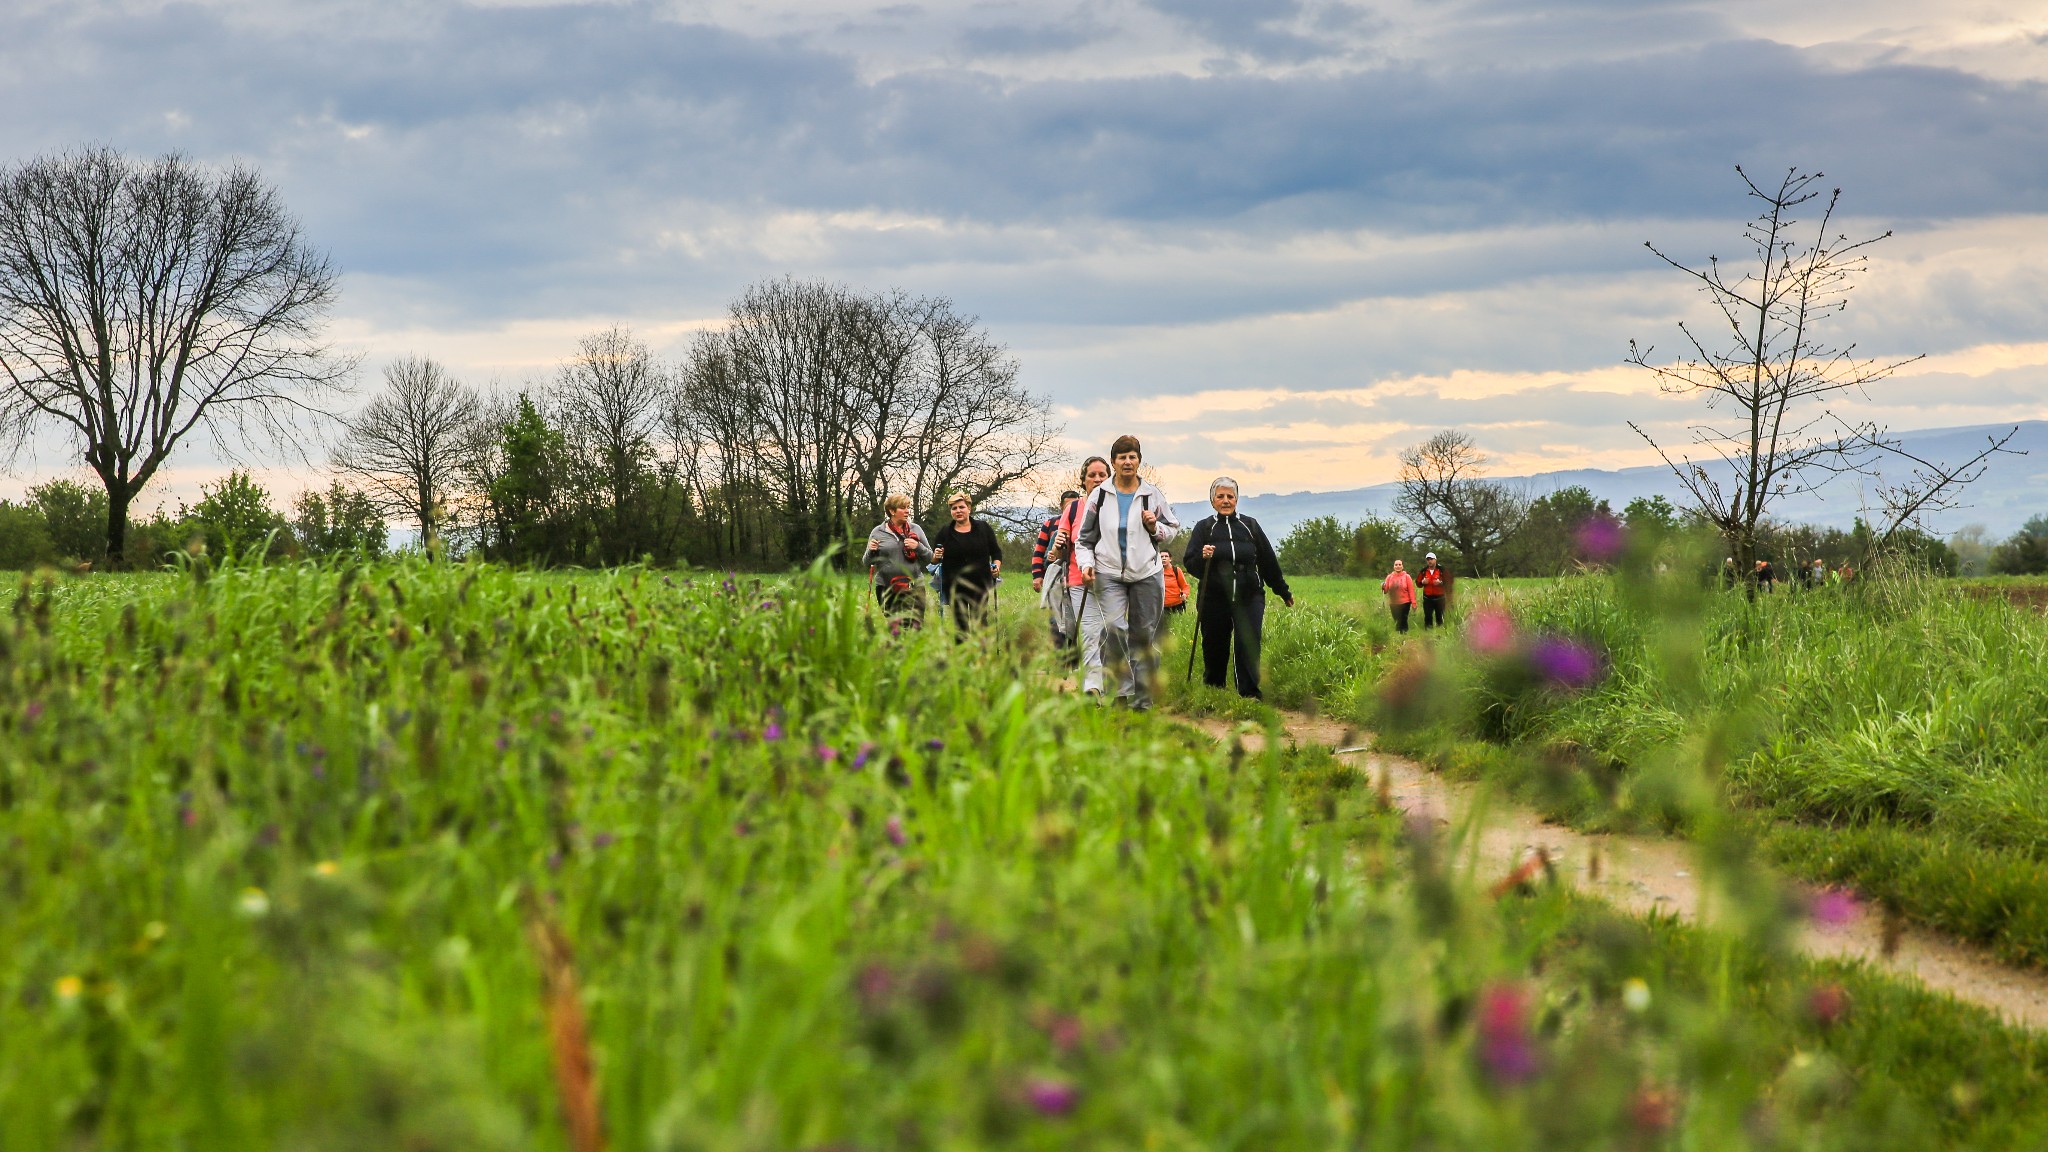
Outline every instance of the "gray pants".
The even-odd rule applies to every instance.
[[[1100,691],[1103,686],[1103,617],[1102,599],[1099,592],[1088,590],[1082,585],[1071,585],[1068,589],[1070,612],[1076,621],[1084,691]],[[1084,592],[1086,601],[1083,605]]]
[[[1151,687],[1156,671],[1156,641],[1164,607],[1164,586],[1159,575],[1129,581],[1098,577],[1097,594],[1103,602],[1102,650],[1108,665],[1121,671],[1122,682],[1116,695],[1129,697],[1135,707],[1150,707]]]

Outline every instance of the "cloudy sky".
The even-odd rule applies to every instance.
[[[1686,259],[1740,256],[1745,202],[1733,169],[1818,168],[1841,187],[1852,231],[1891,231],[1838,330],[1872,355],[1929,357],[1869,397],[1869,411],[1901,429],[2048,417],[2048,2],[2009,0],[1008,0],[875,4],[849,0],[673,0],[645,3],[5,0],[0,23],[0,160],[93,143],[259,165],[346,274],[331,335],[364,357],[363,388],[394,354],[431,354],[473,381],[511,386],[546,373],[583,332],[621,321],[672,355],[750,281],[785,274],[948,295],[1017,352],[1028,384],[1053,399],[1078,450],[1136,431],[1173,491],[1233,471],[1252,492],[1355,487],[1391,479],[1397,450],[1444,426],[1467,429],[1511,472],[1646,463],[1627,418],[1679,437],[1689,412],[1620,361],[1631,337],[1671,347],[1675,324],[1706,304],[1641,247],[1647,239]],[[201,446],[167,477],[161,496],[182,496],[223,465]],[[62,442],[50,441],[2,489],[66,468]]]

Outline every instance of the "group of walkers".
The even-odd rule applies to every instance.
[[[1055,645],[1072,653],[1083,693],[1110,696],[1140,712],[1151,707],[1160,630],[1167,611],[1186,602],[1189,572],[1200,580],[1194,592],[1205,682],[1222,688],[1234,649],[1236,687],[1246,696],[1259,697],[1259,653],[1267,588],[1291,607],[1293,600],[1271,542],[1255,520],[1237,514],[1238,483],[1219,477],[1209,488],[1213,514],[1195,525],[1179,565],[1166,546],[1183,527],[1165,493],[1140,475],[1143,448],[1134,436],[1118,436],[1106,457],[1092,455],[1081,465],[1079,487],[1062,493],[1061,508],[1041,525],[1033,551],[1032,584],[1049,616]],[[885,501],[885,521],[870,533],[864,558],[880,605],[893,617],[913,624],[922,618],[921,568],[932,559],[940,562],[941,589],[953,611],[957,636],[965,635],[991,607],[1001,564],[999,543],[990,525],[974,519],[966,494],[956,493],[948,500],[953,522],[933,541],[910,518],[909,497],[894,494]]]
[[[1799,590],[1805,591],[1852,582],[1856,577],[1856,570],[1846,562],[1831,572],[1824,559],[1816,558],[1808,564],[1797,565],[1789,582],[1779,576],[1775,566],[1767,559],[1760,558],[1755,560],[1746,582],[1750,591],[1773,592],[1782,581]],[[1731,556],[1723,560],[1722,577],[1724,587],[1732,589],[1741,583],[1735,558]]]

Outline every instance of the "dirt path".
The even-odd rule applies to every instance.
[[[1631,913],[1663,912],[1691,921],[1701,916],[1701,894],[1689,846],[1681,841],[1651,836],[1582,833],[1544,820],[1534,812],[1496,797],[1484,799],[1476,785],[1452,781],[1412,761],[1366,749],[1341,754],[1364,771],[1376,788],[1383,782],[1394,803],[1406,812],[1458,823],[1482,803],[1476,841],[1463,849],[1482,877],[1506,877],[1539,850],[1547,854],[1558,877]],[[1809,956],[1862,960],[1874,968],[1990,1009],[2012,1023],[2038,1030],[2048,1029],[2048,974],[2005,966],[1986,950],[1911,926],[1902,929],[1888,957],[1881,918],[1860,907],[1847,922],[1830,928],[1805,927],[1799,945]],[[1371,742],[1339,722],[1284,711],[1286,733],[1296,744],[1319,744],[1340,750]],[[1254,750],[1263,744],[1263,733],[1216,720],[1195,719],[1188,721],[1222,741],[1236,735]]]

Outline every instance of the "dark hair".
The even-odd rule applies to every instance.
[[[1063,504],[1066,502],[1080,498],[1082,493],[1074,489],[1065,489],[1060,495],[1060,499]]]
[[[1134,436],[1126,434],[1118,437],[1111,446],[1110,455],[1112,459],[1127,452],[1136,453],[1142,458],[1142,452],[1138,439]]]
[[[1085,485],[1086,481],[1086,475],[1089,465],[1100,462],[1104,467],[1106,473],[1113,471],[1109,460],[1100,456],[1089,456],[1082,464],[1079,471],[1080,482]]]

